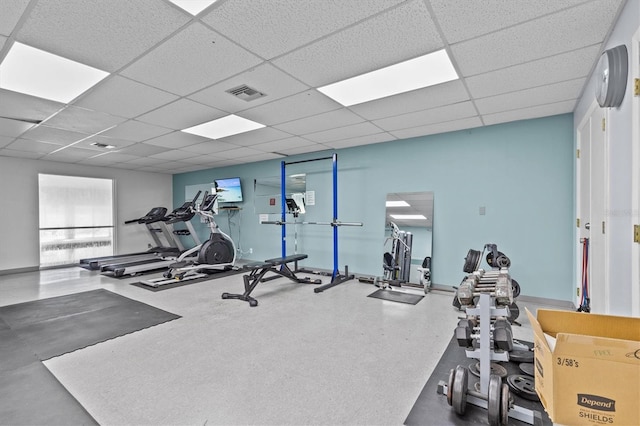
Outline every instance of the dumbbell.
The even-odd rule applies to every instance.
[[[471,318],[465,318],[459,320],[458,324],[455,330],[455,336],[459,346],[465,348],[472,347],[473,343],[472,333],[474,328],[477,324],[476,320]]]
[[[507,320],[502,318],[499,318],[494,321],[493,326],[493,334],[494,348],[500,350],[511,351],[513,348],[513,335],[511,325]]]
[[[489,378],[488,394],[486,395],[474,390],[468,389],[468,370],[463,366],[458,365],[455,369],[451,369],[447,386],[447,391],[446,395],[448,404],[453,407],[455,412],[461,416],[465,414],[467,402],[467,395],[469,395],[482,400],[487,401],[487,408],[489,425],[495,426],[508,424],[508,413],[511,404],[509,386],[503,383],[499,375],[491,374]]]

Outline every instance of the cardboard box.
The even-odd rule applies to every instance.
[[[640,318],[623,317],[540,309],[535,316],[526,310],[534,332],[535,368],[535,388],[547,413],[554,423],[565,425],[640,425]]]

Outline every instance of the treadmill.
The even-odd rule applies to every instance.
[[[129,261],[125,260],[102,265],[100,269],[103,274],[115,277],[121,277],[127,275],[133,276],[140,273],[167,268],[176,261],[177,257],[186,249],[179,239],[179,236],[190,235],[198,246],[200,241],[194,228],[190,221],[195,215],[195,208],[196,202],[202,192],[199,190],[193,200],[185,202],[182,206],[178,207],[169,214],[163,217],[163,224],[171,226],[175,243],[178,248],[169,252],[160,251],[155,253],[153,257],[144,259],[134,259]],[[177,223],[183,223],[186,228],[178,230],[174,228]]]
[[[102,266],[109,264],[147,259],[151,259],[159,253],[179,253],[180,251],[172,234],[167,227],[164,221],[167,210],[165,207],[154,207],[145,215],[136,219],[125,221],[125,224],[141,224],[145,225],[155,244],[154,247],[144,251],[125,254],[81,259],[78,266],[90,270],[100,270]],[[165,247],[157,234],[162,234],[169,245]]]

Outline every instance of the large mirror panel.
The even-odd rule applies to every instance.
[[[259,178],[254,180],[254,208],[256,214],[281,214],[282,209],[281,198],[281,177],[269,177]],[[286,197],[287,213],[296,213],[296,215],[305,213],[306,175],[301,173],[299,174],[293,174],[286,177],[285,196]]]
[[[431,284],[432,235],[433,231],[434,193],[430,191],[418,192],[388,193],[386,199],[386,230],[383,260],[384,277],[396,281],[403,285],[409,285],[424,288],[426,292]]]

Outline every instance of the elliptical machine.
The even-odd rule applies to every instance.
[[[170,269],[163,274],[164,278],[160,278],[142,281],[143,284],[157,287],[162,285],[205,277],[211,274],[234,270],[237,250],[231,237],[221,231],[215,221],[214,216],[218,214],[218,194],[205,192],[203,200],[200,205],[194,208],[194,212],[202,217],[210,230],[210,235],[207,241],[184,252],[174,263],[169,266]]]

